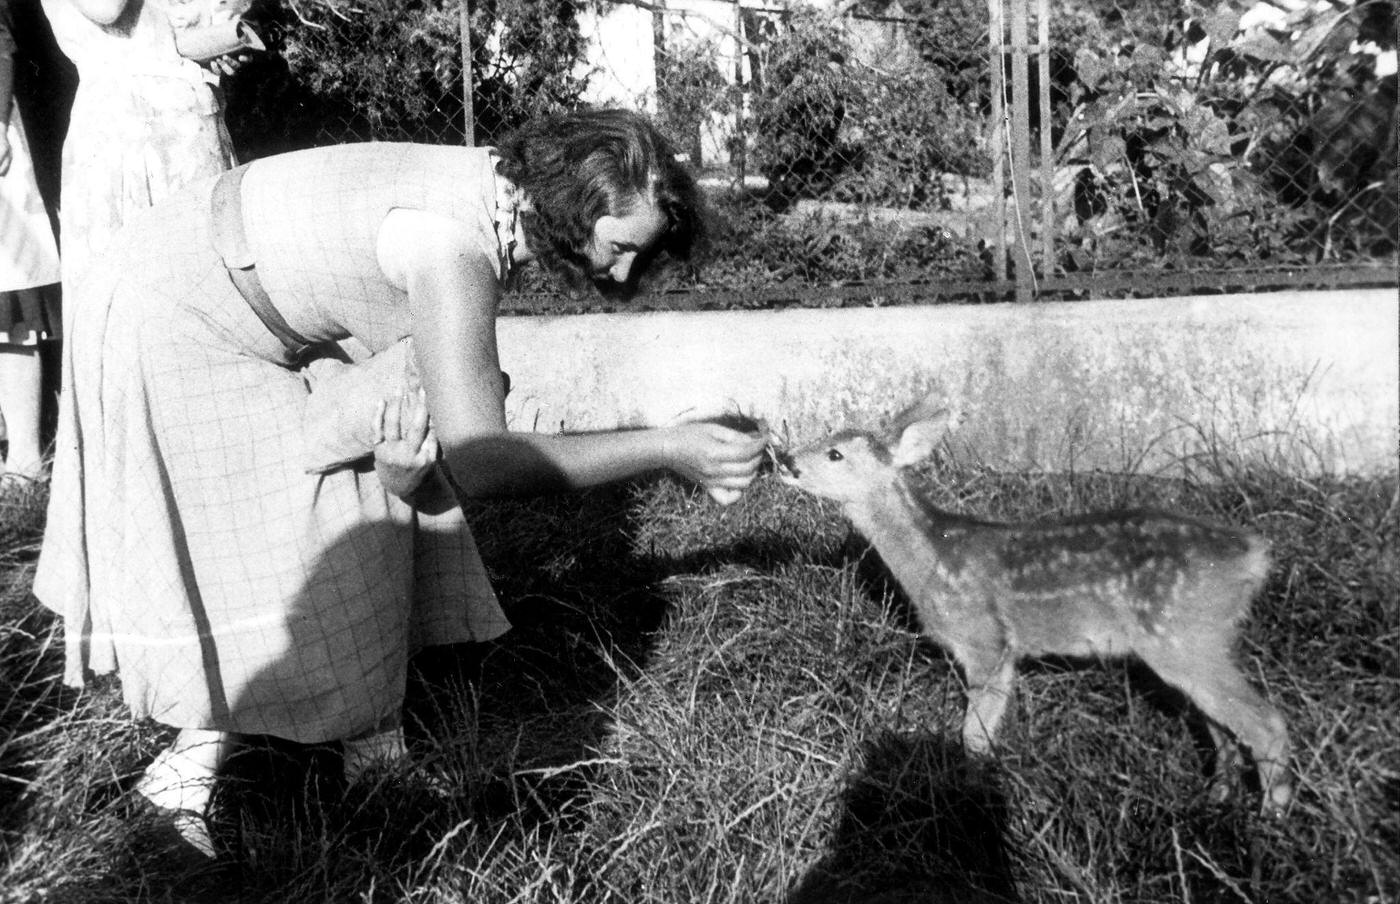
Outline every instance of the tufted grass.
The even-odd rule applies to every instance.
[[[1299,797],[1282,822],[1258,816],[1250,786],[1222,805],[1206,797],[1206,754],[1181,704],[1133,667],[1051,664],[1026,667],[995,760],[970,764],[954,743],[963,701],[957,673],[940,651],[913,633],[909,613],[831,507],[767,479],[728,509],[670,479],[648,480],[563,498],[472,506],[474,529],[516,631],[491,648],[434,650],[418,658],[408,695],[411,762],[346,789],[336,751],[258,739],[234,761],[216,809],[216,833],[227,854],[213,867],[192,867],[162,848],[129,786],[170,732],[125,717],[114,681],[76,692],[61,686],[60,626],[27,595],[42,522],[42,488],[0,498],[0,901],[499,902],[1135,902],[1394,902],[1400,894],[1400,530],[1396,478],[1302,478],[1267,469],[1221,468],[1208,480],[1177,481],[1117,475],[1007,475],[953,461],[929,476],[931,490],[947,507],[1010,520],[1145,503],[1255,526],[1274,542],[1275,569],[1248,625],[1241,655],[1248,674],[1288,715],[1296,746]]]

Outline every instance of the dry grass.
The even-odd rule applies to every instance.
[[[1392,902],[1400,892],[1400,575],[1396,480],[1301,479],[1260,469],[1217,470],[1218,482],[1153,480],[1109,475],[1008,476],[952,462],[929,477],[930,491],[950,506],[995,517],[1034,517],[1107,506],[1154,504],[1254,525],[1274,540],[1277,566],[1246,633],[1246,671],[1291,718],[1300,796],[1282,823],[1258,817],[1252,788],[1222,806],[1207,799],[1206,754],[1180,701],[1133,668],[1045,664],[1027,669],[995,761],[969,764],[954,745],[963,702],[957,674],[939,651],[911,633],[907,609],[831,508],[769,481],[727,510],[667,479],[526,504],[478,506],[475,530],[517,630],[489,650],[441,650],[421,658],[409,695],[412,765],[346,790],[335,750],[262,742],[237,759],[218,808],[217,834],[230,853],[216,869],[185,873],[155,846],[129,785],[169,732],[125,718],[111,683],[78,694],[59,687],[58,626],[27,597],[42,498],[4,500],[0,669],[0,901],[38,901],[793,902]]]

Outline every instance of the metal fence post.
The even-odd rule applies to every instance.
[[[991,179],[992,213],[987,224],[986,244],[992,263],[990,276],[994,280],[1006,279],[1007,273],[1007,258],[1004,246],[1006,230],[1006,215],[1004,194],[1006,131],[1006,121],[1004,103],[1004,29],[1001,0],[988,0],[989,25],[988,58],[990,69],[990,120],[989,151],[992,167]]]
[[[730,160],[736,175],[735,184],[742,193],[745,185],[747,160],[747,140],[745,118],[745,108],[748,101],[749,91],[745,90],[745,56],[748,52],[743,3],[742,0],[735,0],[735,59],[734,82],[736,89],[734,138],[731,143]]]
[[[1038,0],[1037,12],[1039,92],[1040,156],[1040,183],[1041,199],[1039,228],[1041,233],[1041,279],[1053,278],[1055,272],[1054,243],[1055,224],[1054,219],[1054,156],[1052,133],[1054,112],[1051,103],[1051,70],[1049,26],[1050,11],[1049,0]]]
[[[475,146],[476,140],[473,81],[473,55],[470,31],[470,0],[459,0],[459,22],[463,101],[463,132],[467,146]]]
[[[1035,276],[1030,250],[1031,213],[1030,192],[1032,167],[1030,153],[1030,116],[1028,16],[1028,0],[1011,0],[1012,107],[1010,119],[1011,133],[1011,183],[1014,205],[1014,227],[1011,232],[1014,246],[1016,301],[1030,301],[1033,296]]]

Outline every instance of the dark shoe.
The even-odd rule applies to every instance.
[[[203,814],[180,810],[170,810],[159,807],[143,795],[133,795],[132,823],[135,834],[135,846],[139,855],[160,863],[162,872],[181,874],[202,870],[212,865],[216,860],[217,854],[206,818]]]

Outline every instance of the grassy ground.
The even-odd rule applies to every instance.
[[[1221,805],[1207,798],[1206,757],[1190,714],[1149,677],[1131,668],[1041,664],[1024,669],[998,758],[985,765],[966,762],[954,742],[963,702],[957,674],[938,650],[911,633],[908,612],[831,508],[768,480],[730,509],[665,479],[528,504],[480,506],[473,514],[482,549],[517,629],[492,648],[441,650],[421,657],[409,695],[412,765],[347,789],[338,778],[338,753],[265,741],[238,757],[217,808],[217,839],[231,851],[217,868],[189,872],[165,852],[129,786],[169,733],[125,718],[114,683],[76,692],[60,687],[60,629],[27,595],[41,522],[43,493],[9,495],[0,521],[0,901],[667,902],[1307,902],[1393,902],[1400,896],[1400,533],[1396,480],[1302,480],[1275,473],[1231,471],[1212,484],[1105,476],[1012,477],[961,465],[938,475],[934,491],[947,506],[998,518],[1033,517],[1115,505],[1158,504],[1256,526],[1275,542],[1276,568],[1245,635],[1245,670],[1290,717],[1300,795],[1282,822],[1258,817],[1252,788]]]

